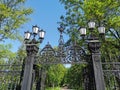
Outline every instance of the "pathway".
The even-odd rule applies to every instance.
[[[61,90],[72,90],[74,89],[69,89],[66,87],[62,87]]]

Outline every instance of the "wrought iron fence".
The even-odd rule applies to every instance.
[[[106,88],[106,90],[120,90],[120,64],[119,60],[120,62],[119,58],[114,59],[116,58],[114,58],[110,60],[106,60],[102,63],[103,69],[104,77]]]
[[[4,65],[0,65],[0,90],[19,90],[16,88],[19,88],[20,81],[20,77],[21,73],[22,65],[14,65],[10,64],[6,64]]]

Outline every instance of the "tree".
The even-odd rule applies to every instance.
[[[20,36],[18,28],[22,27],[20,26],[22,25],[29,20],[27,17],[28,14],[29,16],[32,12],[32,9],[31,8],[27,8],[23,6],[26,0],[0,0],[0,12],[1,10],[0,15],[0,42],[8,38],[11,39],[20,39]],[[16,62],[16,53],[14,53],[11,51],[12,45],[10,44],[6,45],[2,44],[0,44],[0,62],[1,66],[3,64],[9,64],[11,65]],[[11,67],[13,66],[8,66]]]
[[[11,0],[13,1],[9,0],[1,0],[0,3],[0,12],[1,10],[0,15],[0,41],[1,41],[7,38],[13,39],[17,39],[15,38],[19,39],[20,37],[19,38],[19,33],[17,29],[23,24],[27,21],[29,20],[26,16],[31,14],[32,13],[32,9],[31,8],[27,8],[22,5],[24,4],[26,0]]]
[[[52,86],[54,89],[54,86],[60,86],[61,83],[64,77],[66,71],[65,67],[61,64],[56,64],[58,65],[51,65],[48,69],[47,73],[47,77],[46,81],[48,85],[48,86]]]
[[[0,0],[0,42],[7,39],[19,39],[19,40],[21,39],[20,34],[18,28],[20,28],[23,24],[29,20],[30,19],[26,17],[32,13],[32,9],[31,8],[27,8],[23,6],[26,0]],[[0,69],[7,72],[0,73],[2,74],[1,75],[0,81],[1,85],[0,90],[7,90],[9,87],[9,89],[15,87],[15,82],[16,84],[19,80],[19,75],[17,73],[13,72],[12,74],[6,71],[13,70],[18,70],[18,72],[21,68],[20,69],[18,65],[18,67],[13,65],[14,64],[18,64],[18,59],[23,59],[25,55],[23,51],[24,50],[19,50],[17,54],[11,51],[11,46],[12,48],[11,44],[6,45],[2,44],[0,44],[0,65],[5,64],[9,64],[6,66],[0,66]],[[9,84],[10,86],[7,85]],[[21,56],[22,54],[22,58]],[[21,64],[20,62],[19,64]],[[17,55],[17,58],[16,56]]]
[[[60,0],[61,3],[65,5],[66,13],[66,15],[65,16],[61,16],[61,20],[63,21],[59,22],[59,23],[64,25],[66,28],[66,33],[70,35],[70,38],[76,38],[78,43],[79,41],[81,46],[83,44],[82,40],[79,40],[79,33],[78,29],[81,27],[87,27],[87,23],[89,20],[93,20],[95,21],[97,26],[104,25],[105,25],[106,29],[106,35],[105,33],[106,38],[102,43],[101,51],[102,61],[118,61],[119,63],[120,49],[120,15],[120,1],[118,0],[84,0]],[[87,34],[89,34],[89,31],[87,31]],[[95,32],[95,34],[98,34],[98,32]],[[111,68],[113,68],[112,65]],[[96,27],[95,29],[97,29]],[[107,83],[106,85],[108,85]]]
[[[83,64],[80,65],[78,64],[75,64],[71,66],[68,70],[66,78],[67,79],[67,83],[69,87],[70,88],[77,89],[78,90],[78,89],[83,90],[83,85],[82,86],[83,80],[83,76],[84,78],[83,73],[83,69],[87,66]],[[82,88],[82,89],[81,89],[81,88]]]
[[[83,41],[78,38],[80,37],[78,29],[81,27],[87,27],[87,22],[90,20],[94,20],[96,22],[97,26],[104,25],[105,25],[106,31],[105,35],[105,39],[106,40],[102,41],[102,45],[101,50],[102,58],[104,58],[109,59],[106,61],[110,60],[110,56],[111,57],[118,59],[115,61],[119,61],[120,51],[120,23],[117,22],[120,22],[120,1],[116,0],[113,3],[113,0],[79,0],[60,0],[61,3],[65,5],[66,13],[66,15],[65,16],[61,16],[61,20],[63,20],[60,22],[58,22],[66,27],[66,33],[69,34],[70,38],[72,38],[72,40],[75,40],[80,43],[80,45],[86,48],[86,46]],[[97,30],[95,32],[95,34],[98,34]],[[88,32],[87,34],[89,34],[89,29]]]
[[[16,53],[11,52],[10,49],[12,48],[11,44],[6,45],[2,45],[1,43],[0,48],[0,62],[4,60],[8,61],[13,59],[14,58],[15,58]]]
[[[20,46],[16,54],[16,58],[18,62],[19,59],[20,62],[24,62],[23,61],[27,55],[26,54],[25,46],[23,45],[21,46]]]
[[[25,57],[25,52],[24,48],[21,47],[18,51],[17,53],[14,53],[10,51],[11,47],[11,44],[7,44],[9,45],[1,45],[0,47],[3,47],[1,48],[0,49],[0,54],[1,52],[0,57],[0,71],[4,71],[0,74],[0,81],[1,85],[0,90],[7,90],[9,87],[9,89],[13,89],[18,86],[18,82],[19,83],[22,75],[19,74],[22,74],[22,67],[23,69],[22,64],[23,60]],[[16,71],[21,71],[21,73],[15,72]],[[9,71],[13,71],[14,72],[9,72]]]
[[[78,28],[81,27],[86,27],[87,22],[90,20],[95,20],[98,26],[102,24],[105,25],[106,29],[106,34],[107,38],[113,38],[109,41],[108,39],[107,42],[111,45],[118,49],[120,49],[120,30],[119,26],[120,28],[120,23],[117,22],[120,22],[120,2],[119,0],[115,0],[113,3],[113,0],[103,0],[105,1],[101,0],[60,0],[61,3],[65,5],[66,13],[66,15],[65,16],[61,16],[61,18],[62,22],[59,22],[65,25],[66,26],[66,30],[67,32],[70,36],[71,37],[75,35],[75,37],[79,38]]]

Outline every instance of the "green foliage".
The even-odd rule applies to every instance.
[[[82,84],[83,82],[83,69],[87,66],[83,64],[82,65],[76,64],[75,64],[70,67],[72,68],[69,68],[67,74],[66,79],[67,77],[67,83],[69,86],[69,88],[78,89],[83,90]],[[81,86],[82,89],[80,89]]]
[[[18,66],[12,66],[12,64],[10,65],[9,63],[9,66],[4,66],[0,66],[0,70],[3,71],[7,71],[5,72],[0,73],[0,90],[8,90],[8,88],[12,88],[16,87],[13,85],[17,85],[20,79],[20,73],[16,72],[8,72],[11,71],[18,71],[16,70],[20,71],[22,69]],[[6,65],[8,64],[6,63],[5,63]],[[3,65],[3,63],[1,64]],[[11,89],[13,90],[15,89]]]
[[[65,30],[68,35],[74,40],[76,39],[77,42],[80,42],[80,46],[81,45],[86,48],[84,44],[80,38],[80,34],[78,33],[78,29],[81,27],[88,27],[87,23],[89,20],[93,20],[97,23],[96,24],[97,27],[102,25],[103,24],[105,26],[106,30],[105,36],[105,40],[102,41],[102,45],[101,50],[102,61],[109,62],[116,62],[114,61],[120,62],[119,55],[120,57],[120,0],[59,0],[64,6],[66,10],[66,15],[62,16],[61,17],[61,22],[59,22],[59,23],[64,25],[66,28]],[[79,82],[78,82],[73,82],[77,80],[73,79],[75,80],[72,79],[70,85],[71,87],[72,85],[74,86],[74,83],[76,84],[75,85],[78,85]],[[73,76],[69,74],[71,77],[72,78],[77,77],[78,74],[74,74]],[[113,82],[112,75],[111,78],[111,87],[114,87],[112,86]],[[105,79],[106,81],[107,84],[105,85],[109,85],[107,82],[109,82],[109,80]],[[91,33],[89,31],[89,30],[87,30],[87,34]],[[108,66],[109,68],[113,68],[113,66]],[[78,78],[76,79],[79,81],[80,78]],[[98,32],[95,32],[95,34],[98,34]],[[97,28],[94,29],[97,31]],[[76,86],[75,87],[79,87],[80,86]],[[78,67],[77,67],[75,68],[80,68]],[[80,72],[78,73],[83,73],[81,72]],[[71,71],[72,73],[72,70]]]
[[[106,30],[105,36],[105,40],[103,41],[102,42],[102,46],[101,50],[102,58],[103,60],[103,57],[107,59],[108,60],[110,60],[110,57],[114,57],[117,58],[120,54],[120,20],[120,2],[119,0],[115,0],[113,3],[113,0],[60,0],[61,3],[64,4],[66,10],[66,14],[65,16],[61,16],[61,20],[63,21],[59,22],[59,23],[64,25],[66,27],[66,31],[69,36],[73,40],[77,39],[75,40],[81,44],[79,45],[81,45],[86,48],[86,46],[83,41],[79,39],[80,37],[80,33],[78,31],[79,28],[82,27],[87,27],[87,23],[89,20],[93,20],[95,21],[97,26],[100,26],[102,24],[105,26]],[[87,30],[87,34],[89,34],[89,30]],[[98,34],[98,32],[94,32],[97,34]],[[98,30],[96,29],[95,29],[96,31]],[[116,61],[118,61],[117,59]]]
[[[47,81],[48,86],[54,86],[52,87],[56,86],[59,86],[61,83],[64,77],[66,70],[64,66],[60,64],[56,65],[51,65],[48,69],[47,74],[47,78],[46,83]]]
[[[116,45],[118,44],[116,40],[109,39],[105,42],[103,42],[103,44],[101,48],[101,52],[103,60],[105,59],[105,60],[109,62],[109,61],[113,61],[113,57],[114,58],[114,62],[118,61],[119,62],[120,62],[119,58],[118,58],[120,54],[120,50],[118,46]]]
[[[12,48],[11,44],[3,45],[1,43],[0,48],[0,70],[5,72],[0,73],[0,90],[8,90],[6,89],[11,88],[13,90],[12,88],[14,88],[16,84],[17,85],[19,83],[20,79],[20,73],[16,72],[7,72],[10,71],[21,71],[22,67],[20,66],[13,66],[16,65],[21,65],[23,61],[23,59],[24,59],[26,55],[25,52],[25,48],[24,50],[23,46],[20,47],[17,53],[10,52],[12,51],[10,49]],[[2,66],[3,65],[5,66]]]
[[[22,64],[23,60],[26,56],[26,54],[25,47],[24,49],[22,45],[16,53],[15,53],[11,51],[12,45],[11,44],[3,45],[1,43],[0,48],[0,62],[1,66],[3,64]]]
[[[117,43],[115,44],[117,47],[118,50],[120,47],[119,42],[120,44],[120,22],[119,24],[120,20],[120,2],[119,0],[115,0],[113,3],[113,0],[60,0],[61,3],[65,5],[66,13],[66,15],[65,16],[61,16],[61,18],[62,22],[58,22],[64,24],[66,27],[66,31],[70,36],[70,37],[74,38],[72,37],[77,37],[77,40],[80,36],[77,32],[79,31],[77,31],[79,27],[85,27],[87,26],[87,22],[90,20],[94,20],[96,22],[97,26],[101,25],[101,24],[105,25],[106,29],[106,34],[107,38],[113,37],[112,38],[112,39],[116,39],[116,41]],[[87,31],[87,35],[89,32],[90,31]],[[73,35],[75,32],[75,36]],[[107,42],[107,39],[106,40]],[[111,42],[112,44],[112,41]]]
[[[13,60],[11,59],[15,58],[16,53],[11,52],[11,50],[10,50],[12,46],[10,45],[12,44],[4,45],[0,44],[0,58],[1,62],[3,60]]]
[[[22,45],[18,50],[16,54],[16,59],[22,62],[23,62],[23,61],[27,55],[26,56],[26,51],[24,46]]]
[[[24,7],[24,4],[26,0],[0,0],[0,42],[4,40],[10,38],[8,39],[12,39],[17,40],[15,39],[21,40],[20,32],[19,28],[26,22],[30,19],[27,16],[31,14],[33,12],[31,8],[28,8]],[[0,65],[9,64],[8,66],[0,66],[0,70],[6,71],[6,72],[2,73],[0,73],[0,90],[8,90],[6,89],[11,88],[13,90],[13,86],[18,83],[20,78],[20,74],[11,72],[7,72],[7,71],[11,70],[19,70],[17,71],[21,70],[21,67],[18,66],[18,67],[13,66],[13,64],[19,64],[23,63],[18,60],[20,60],[22,61],[25,56],[25,52],[23,48],[19,49],[18,53],[14,53],[11,51],[12,45],[10,44],[6,45],[2,44],[0,44]]]
[[[26,16],[32,13],[32,9],[24,7],[23,4],[24,4],[26,0],[12,0],[14,1],[8,0],[1,0],[0,3],[0,12],[1,10],[0,15],[0,41],[7,38],[14,39],[18,38],[17,39],[21,38],[19,37],[19,33],[18,31],[20,30],[17,30],[19,27],[27,21],[29,20]]]

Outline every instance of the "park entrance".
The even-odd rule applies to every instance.
[[[60,35],[59,44],[57,48],[52,48],[52,46],[48,43],[46,44],[44,48],[40,50],[39,54],[37,54],[38,50],[38,47],[33,43],[35,42],[34,39],[28,44],[26,44],[27,57],[24,59],[22,63],[18,62],[17,64],[11,63],[6,64],[4,65],[0,65],[0,90],[45,90],[45,78],[47,77],[46,74],[46,68],[54,64],[69,64],[73,65],[75,64],[80,65],[84,65],[84,68],[82,68],[82,72],[78,80],[81,88],[77,90],[120,90],[120,57],[116,56],[108,59],[109,58],[102,57],[102,59],[101,60],[100,49],[100,42],[94,38],[87,42],[89,53],[79,45],[76,41],[76,40],[68,42],[69,43],[64,44],[63,36],[62,34],[63,30],[61,26],[60,28],[57,29],[60,31]]]
[[[40,57],[36,57],[36,58],[33,69],[33,84],[32,86],[33,90],[43,90],[40,88],[45,88],[45,78],[47,77],[46,74],[46,68],[44,66],[49,66],[55,64],[69,64],[74,65],[72,64],[82,65],[86,65],[86,66],[83,70],[83,75],[80,75],[80,84],[82,89],[80,90],[96,90],[95,87],[95,82],[93,77],[94,77],[92,66],[91,57],[90,55],[86,55],[84,51],[80,48],[77,49],[80,50],[79,61],[78,59],[74,60],[71,54],[73,53],[70,51],[74,50],[71,46],[71,48],[68,55],[65,60],[63,57],[55,57],[55,52],[49,43],[41,50],[40,55]],[[25,64],[23,63],[25,62],[21,63],[18,62],[17,64],[10,64],[0,65],[0,90],[6,89],[7,90],[20,90],[23,77],[24,69]],[[119,58],[114,57],[116,58],[112,58],[110,59],[114,59],[114,63],[113,60],[108,60],[107,62],[107,59],[102,60],[102,69],[104,77],[106,88],[105,90],[119,90],[120,88],[120,62],[118,62]],[[38,65],[40,64],[44,65],[42,67],[38,68],[37,65]]]

